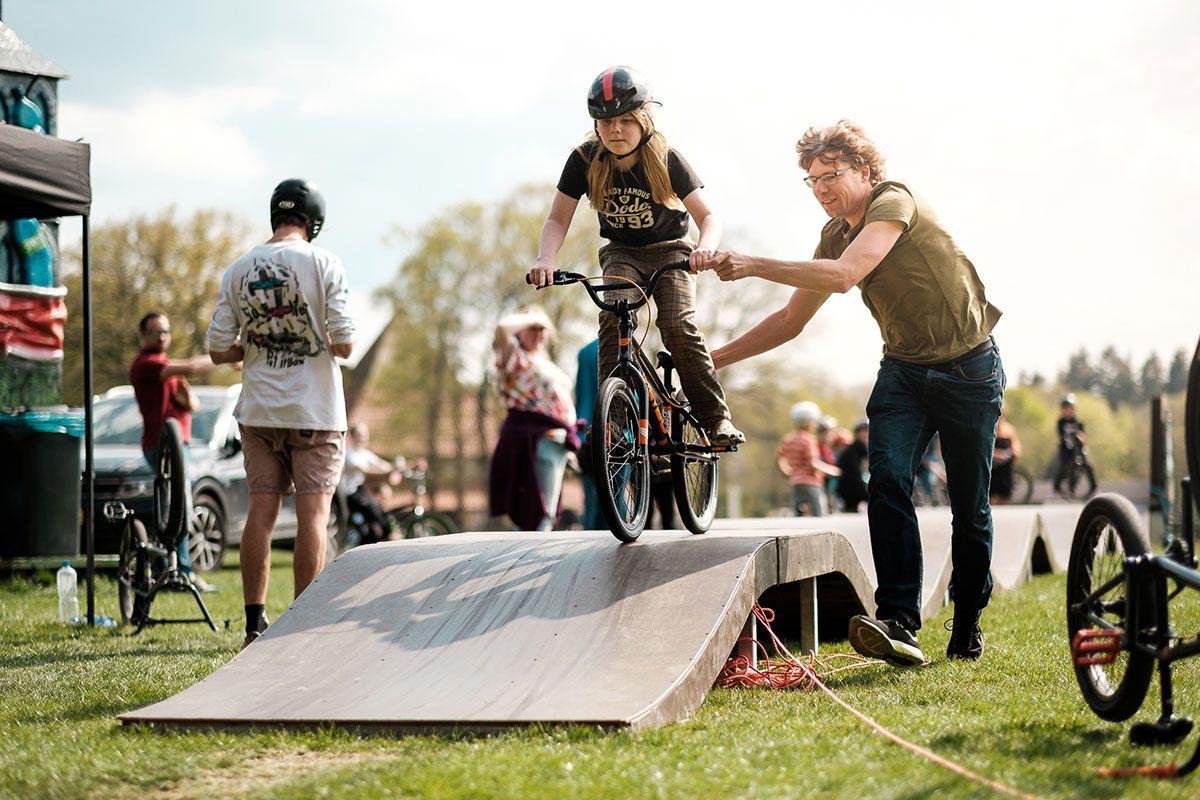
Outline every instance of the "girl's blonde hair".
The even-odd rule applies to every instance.
[[[655,202],[673,209],[684,210],[684,205],[671,186],[667,163],[669,147],[665,138],[655,127],[649,103],[631,112],[642,128],[645,143],[639,151],[639,155],[652,197]],[[600,142],[598,134],[593,130],[584,146],[595,141],[597,145],[589,165],[587,175],[589,204],[594,210],[603,213],[604,203],[614,185],[614,174],[617,170],[615,163],[617,157],[606,150]]]
[[[885,179],[885,160],[876,146],[861,127],[852,121],[843,119],[833,126],[822,128],[810,127],[796,145],[800,168],[808,170],[813,161],[818,159],[828,164],[844,161],[850,164],[853,169],[860,170],[866,166],[869,170],[869,183],[876,185]]]

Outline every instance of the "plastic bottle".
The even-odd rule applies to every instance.
[[[79,618],[79,607],[77,589],[77,576],[69,561],[64,561],[62,566],[57,572],[57,584],[59,603],[59,616],[61,622],[70,624]]]

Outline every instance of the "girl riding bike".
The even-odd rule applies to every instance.
[[[591,207],[598,212],[601,235],[611,242],[600,250],[599,259],[604,276],[644,280],[659,267],[687,258],[694,272],[711,264],[723,227],[704,199],[700,180],[683,157],[668,146],[662,134],[656,130],[650,108],[653,101],[648,85],[638,72],[619,65],[603,72],[592,82],[587,110],[594,121],[594,133],[571,153],[561,175],[552,205],[541,232],[537,259],[528,280],[539,288],[552,284],[556,256],[563,243],[580,198],[587,193]],[[665,346],[672,354],[684,392],[714,446],[730,447],[744,442],[745,436],[734,426],[704,338],[695,324],[695,279],[682,271],[672,271],[660,281],[653,295],[658,308],[657,323]],[[599,375],[607,377],[617,365],[617,323],[613,314],[600,313]],[[700,229],[699,242],[695,245],[687,238],[689,213]]]

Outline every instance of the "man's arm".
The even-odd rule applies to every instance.
[[[175,375],[181,375],[189,377],[208,373],[214,370],[217,362],[212,361],[209,356],[201,355],[186,359],[170,359],[160,372],[160,381]]]
[[[784,307],[771,314],[736,339],[712,351],[714,366],[719,369],[770,350],[796,337],[804,328],[829,295],[824,293],[801,289],[797,289]]]
[[[335,357],[350,358],[356,338],[356,327],[348,312],[348,302],[349,290],[343,264],[334,256],[329,265],[329,271],[326,281],[326,329],[331,351]]]
[[[713,268],[723,281],[733,281],[748,277],[756,277],[802,289],[826,293],[844,293],[857,284],[876,268],[891,249],[904,231],[903,223],[886,220],[868,223],[839,258],[804,261],[786,261],[754,256],[728,251],[720,252]]]
[[[209,357],[214,365],[239,363],[244,360],[244,349],[240,344],[236,344],[227,350],[219,351],[212,350],[210,344]]]

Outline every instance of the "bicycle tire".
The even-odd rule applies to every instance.
[[[163,424],[158,441],[157,463],[154,484],[154,512],[153,517],[156,539],[169,549],[177,548],[183,537],[188,534],[184,518],[186,482],[182,433],[179,423],[173,419],[166,419]]]
[[[681,453],[674,453],[670,457],[673,484],[679,514],[685,528],[697,535],[707,532],[716,514],[718,495],[718,462],[714,459],[701,459]],[[709,445],[708,437],[689,415],[676,408],[673,412],[672,429],[673,437],[682,444]]]
[[[1069,641],[1073,641],[1077,631],[1099,627],[1110,628],[1121,637],[1122,650],[1114,663],[1106,665],[1074,665],[1074,671],[1086,703],[1098,717],[1116,723],[1128,719],[1140,708],[1146,696],[1155,664],[1154,658],[1146,653],[1129,649],[1128,631],[1146,626],[1128,618],[1124,558],[1149,553],[1149,539],[1131,502],[1122,496],[1105,492],[1089,501],[1081,513],[1073,538],[1067,576],[1067,624]],[[1084,607],[1084,601],[1095,588],[1117,577],[1123,578],[1114,588]],[[1153,587],[1137,588],[1140,607],[1147,613],[1153,613]]]
[[[1012,473],[1013,478],[1012,493],[1009,499],[1011,503],[1024,505],[1030,503],[1034,488],[1034,477],[1029,471],[1022,467],[1014,465]]]
[[[438,512],[428,511],[420,516],[412,515],[404,522],[404,538],[409,539],[446,535],[458,532],[456,526],[446,517]]]
[[[622,542],[634,542],[644,529],[649,514],[650,496],[648,452],[646,446],[640,443],[639,406],[633,392],[625,382],[618,378],[608,378],[601,385],[597,396],[592,432],[593,469],[600,508],[611,532]]]
[[[1192,497],[1196,509],[1200,511],[1200,500],[1197,496],[1200,482],[1200,342],[1198,344],[1189,372],[1185,404],[1185,445],[1187,460],[1187,465],[1192,482]]]
[[[119,552],[117,577],[119,605],[122,623],[129,624],[137,618],[138,588],[147,588],[139,586],[146,577],[138,574],[137,565],[138,546],[148,544],[148,538],[145,527],[142,522],[134,518],[129,518],[122,530]]]

